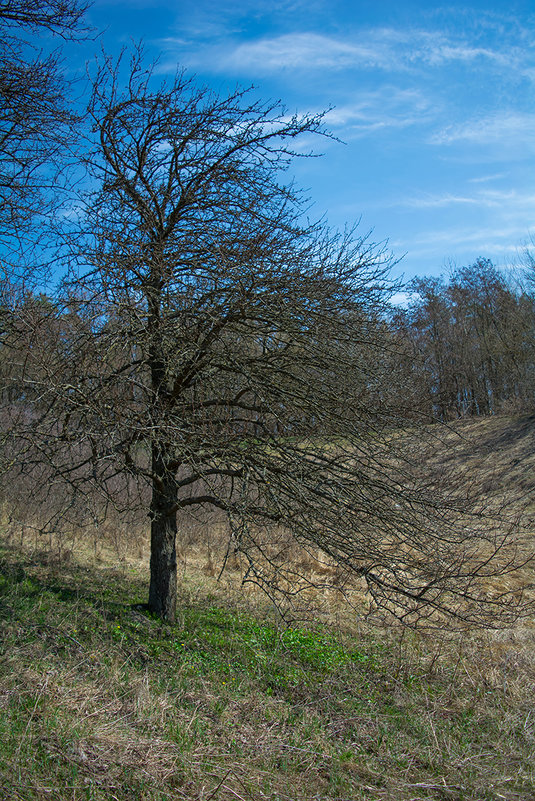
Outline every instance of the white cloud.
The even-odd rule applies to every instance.
[[[462,123],[448,126],[432,136],[428,142],[435,145],[447,145],[459,142],[483,145],[501,143],[506,146],[523,144],[535,148],[535,114],[525,113],[510,113],[502,112],[495,115],[467,121]]]
[[[456,195],[448,193],[442,195],[428,195],[404,199],[400,205],[411,208],[422,209],[439,208],[454,205],[472,205],[478,202],[476,198]]]
[[[357,44],[313,33],[285,34],[275,38],[266,38],[238,45],[237,47],[223,56],[219,64],[220,68],[228,68],[239,71],[254,69],[266,72],[289,68],[324,69],[342,69],[359,64],[367,66],[384,66],[382,54],[378,53],[373,46]]]
[[[504,221],[510,219],[514,219],[521,223],[529,224],[529,221],[535,219],[535,193],[525,193],[514,190],[492,190],[488,189],[477,192],[471,195],[446,193],[434,195],[424,195],[405,198],[393,204],[394,206],[417,209],[435,209],[456,206],[469,206],[479,209],[498,210],[500,219]]]
[[[447,63],[458,62],[465,63],[483,59],[503,65],[510,63],[510,56],[485,48],[481,48],[450,44],[445,41],[441,41],[441,37],[435,36],[431,38],[430,46],[421,48],[416,54],[416,58],[424,61],[431,66],[440,66]]]
[[[417,216],[420,210],[427,210],[434,215],[430,225],[421,220],[421,232],[414,231],[407,237],[394,237],[390,244],[395,251],[407,252],[406,262],[415,264],[421,262],[420,270],[425,271],[424,261],[431,259],[436,261],[430,265],[431,269],[437,267],[436,253],[442,253],[443,258],[468,264],[480,256],[488,256],[494,260],[512,258],[518,249],[518,243],[525,241],[532,230],[535,217],[535,193],[506,190],[486,190],[472,194],[444,194],[413,199],[408,201],[400,200],[397,207],[415,208]],[[450,214],[446,217],[440,210],[449,206],[460,209],[455,213],[456,223]],[[450,219],[450,224],[441,224],[442,219]]]
[[[446,64],[459,63],[465,64],[482,60],[502,65],[510,64],[512,57],[509,51],[500,52],[487,48],[471,46],[463,41],[452,39],[441,32],[416,29],[399,30],[392,28],[372,28],[360,30],[346,37],[337,37],[315,32],[295,32],[273,37],[266,37],[235,44],[227,37],[222,37],[215,45],[199,43],[187,53],[182,54],[191,66],[209,65],[212,70],[254,73],[269,73],[290,69],[308,70],[379,69],[388,71],[412,69],[417,66],[440,67]],[[161,42],[168,49],[173,49],[173,39],[168,39]]]
[[[397,292],[391,297],[390,302],[391,305],[400,308],[406,309],[409,304],[411,299],[411,295],[407,292]]]
[[[374,92],[363,92],[346,104],[333,108],[326,116],[327,125],[334,129],[343,128],[342,137],[347,140],[366,135],[375,131],[393,128],[405,128],[412,125],[420,124],[427,118],[436,114],[437,109],[425,97],[422,92],[415,90],[402,90],[387,85]]]
[[[531,81],[535,83],[535,68],[528,67],[528,68],[523,69],[522,74]]]
[[[392,247],[398,246],[404,248],[411,255],[433,253],[437,253],[437,244],[442,250],[458,251],[469,247],[482,252],[512,252],[518,248],[518,243],[524,239],[529,231],[529,227],[521,225],[510,225],[504,224],[493,227],[459,226],[430,230],[423,234],[413,236],[409,244],[405,241],[392,241]]]
[[[496,173],[489,175],[481,176],[468,179],[468,183],[476,184],[487,183],[504,178],[506,175],[506,173],[500,172],[501,173]]]

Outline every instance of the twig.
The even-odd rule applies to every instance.
[[[230,768],[215,788],[211,793],[206,799],[206,801],[210,801],[215,795],[223,784],[226,779],[232,771]]]

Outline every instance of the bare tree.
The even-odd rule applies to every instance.
[[[87,163],[96,189],[87,199],[87,213],[71,236],[71,274],[37,320],[49,338],[45,354],[24,344],[37,330],[20,304],[11,333],[12,351],[18,354],[24,393],[6,412],[14,417],[14,464],[39,476],[39,486],[96,495],[120,512],[138,505],[151,519],[150,610],[171,621],[175,617],[178,525],[184,509],[217,508],[228,520],[229,550],[244,558],[244,580],[259,583],[275,601],[304,587],[288,547],[318,549],[338,567],[341,582],[364,581],[373,605],[407,622],[445,612],[464,620],[492,620],[501,612],[513,617],[518,610],[517,598],[492,584],[492,577],[517,569],[519,562],[508,534],[466,512],[457,495],[441,501],[438,486],[424,480],[394,446],[393,417],[378,387],[393,356],[384,318],[390,256],[364,239],[336,235],[306,221],[304,201],[293,187],[282,183],[282,173],[296,154],[294,141],[322,131],[322,117],[288,116],[281,106],[254,101],[246,91],[222,98],[196,86],[181,73],[167,86],[157,86],[137,53],[125,88],[112,62],[102,64],[95,78],[90,113],[97,138]]]
[[[457,417],[492,414],[508,409],[532,411],[533,403],[533,325],[534,317],[533,299],[519,287],[513,285],[488,260],[479,259],[476,263],[453,273],[448,283],[441,279],[419,278],[412,282],[413,299],[404,317],[405,332],[422,358],[420,368],[435,415],[443,421]]]
[[[59,197],[58,173],[64,162],[66,144],[73,141],[73,127],[77,118],[67,97],[70,87],[63,73],[60,49],[49,47],[45,53],[34,35],[44,32],[60,38],[78,38],[89,33],[82,20],[86,5],[75,0],[4,0],[0,5],[0,244],[3,260],[17,261],[30,260],[30,245],[38,233],[43,233],[43,222],[50,211],[58,207]]]

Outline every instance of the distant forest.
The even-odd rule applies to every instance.
[[[500,413],[519,413],[533,411],[535,384],[535,298],[529,287],[510,280],[505,272],[498,270],[488,259],[480,259],[474,264],[455,271],[447,281],[442,278],[416,278],[409,286],[411,298],[407,309],[394,314],[391,322],[399,373],[392,377],[392,391],[399,394],[400,410],[405,407],[409,416],[415,412],[443,421],[469,416],[479,416]]]

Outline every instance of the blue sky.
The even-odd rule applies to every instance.
[[[362,233],[372,228],[375,241],[387,240],[395,255],[404,257],[397,270],[409,278],[415,275],[437,275],[487,256],[500,266],[512,263],[535,230],[535,7],[532,2],[447,2],[443,4],[418,1],[265,0],[197,0],[193,1],[95,0],[89,19],[103,34],[104,47],[111,52],[132,39],[144,39],[149,56],[158,56],[162,78],[181,65],[218,90],[253,84],[261,97],[281,99],[291,111],[314,112],[333,106],[326,123],[345,144],[326,140],[315,143],[323,158],[298,161],[294,171],[298,184],[308,190],[317,216],[323,215],[336,228],[359,219]]]

